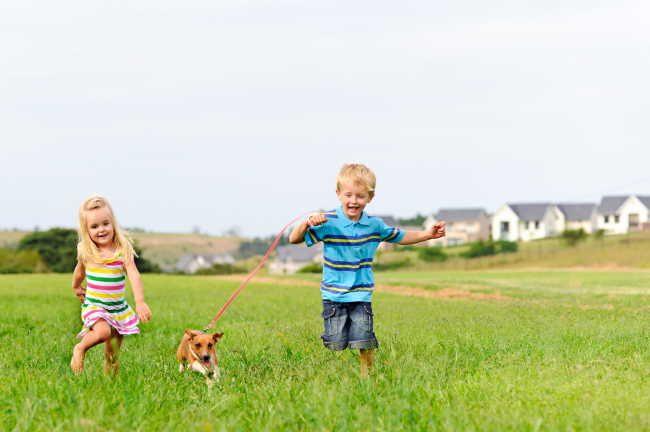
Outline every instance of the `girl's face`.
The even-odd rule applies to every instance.
[[[99,247],[106,247],[112,245],[114,237],[114,229],[110,213],[107,207],[104,207],[92,210],[87,212],[87,227],[91,240]]]
[[[348,218],[353,221],[358,221],[361,217],[363,211],[366,206],[372,199],[372,197],[366,187],[350,182],[343,182],[337,191],[337,195],[342,205],[343,211]]]

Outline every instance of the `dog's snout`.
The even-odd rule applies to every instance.
[[[210,356],[208,355],[204,355],[203,358],[204,362],[205,360],[206,362],[210,360]]]

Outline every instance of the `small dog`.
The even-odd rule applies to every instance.
[[[223,333],[206,334],[201,331],[187,329],[184,333],[180,344],[177,351],[177,359],[179,363],[179,372],[183,372],[187,368],[201,373],[207,377],[217,381],[220,377],[220,371],[218,365],[218,358],[216,352],[216,343],[223,335]]]

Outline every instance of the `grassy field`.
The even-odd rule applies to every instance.
[[[256,282],[246,289],[218,323],[217,329],[226,333],[219,345],[224,380],[210,390],[199,375],[179,375],[173,354],[184,328],[203,328],[239,282],[217,278],[178,276],[145,276],[146,298],[154,313],[153,321],[141,326],[144,334],[126,339],[121,359],[122,371],[117,379],[102,375],[101,349],[90,350],[84,376],[73,376],[69,370],[70,353],[80,324],[78,303],[69,290],[69,275],[0,276],[0,334],[4,343],[0,356],[0,429],[22,431],[82,430],[86,431],[159,430],[233,431],[340,430],[412,431],[523,430],[625,431],[650,429],[650,322],[650,273],[642,272],[557,271],[411,272],[381,273],[378,278],[383,285],[416,288],[433,295],[450,289],[470,293],[500,293],[499,299],[484,301],[460,297],[456,299],[409,296],[377,292],[374,299],[376,330],[380,342],[374,374],[366,381],[359,378],[357,352],[331,353],[320,346],[321,325],[318,288],[314,278]]]

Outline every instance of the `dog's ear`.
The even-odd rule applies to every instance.
[[[189,340],[192,340],[194,336],[195,336],[198,334],[196,330],[188,329],[186,329],[184,333],[189,336]]]
[[[222,337],[224,333],[222,332],[220,333],[214,333],[212,336],[212,338],[215,343]]]

